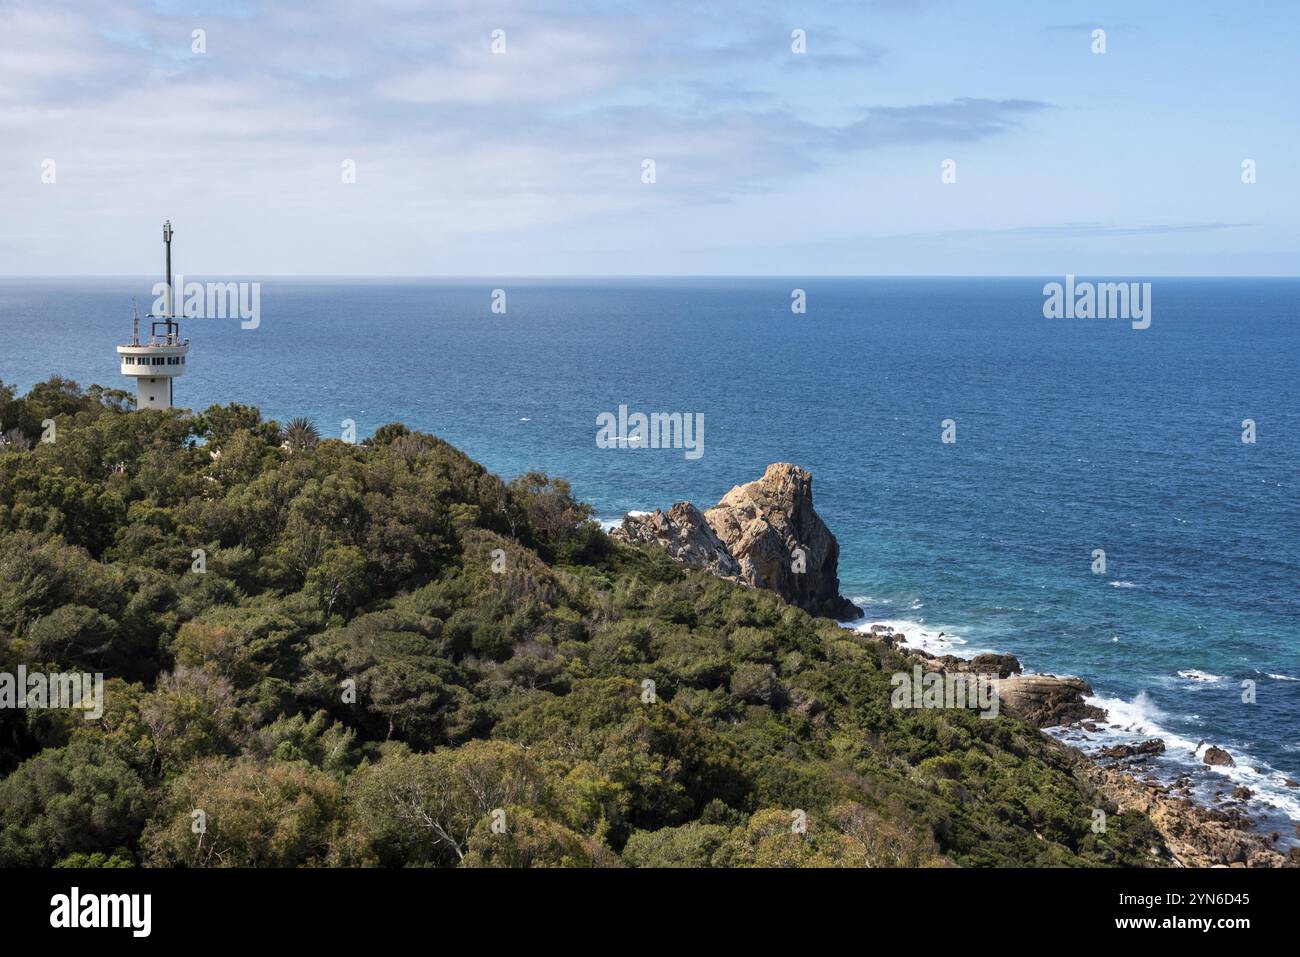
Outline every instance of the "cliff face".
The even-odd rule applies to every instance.
[[[731,489],[720,502],[703,513],[689,503],[677,503],[666,513],[657,510],[649,516],[628,516],[612,536],[628,543],[652,542],[665,548],[674,559],[750,585],[775,591],[789,602],[813,614],[845,621],[861,617],[862,611],[838,594],[839,543],[813,508],[812,474],[787,462],[771,464],[760,479]]]

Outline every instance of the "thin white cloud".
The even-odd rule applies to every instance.
[[[873,149],[936,142],[971,142],[1013,134],[1048,107],[1034,100],[967,97],[884,107],[836,105],[839,123],[811,108],[829,75],[875,70],[889,55],[872,42],[810,23],[809,60],[789,53],[789,20],[769,2],[712,10],[674,2],[638,8],[605,4],[449,3],[432,15],[424,3],[255,4],[223,16],[181,13],[130,2],[68,3],[57,12],[31,0],[0,4],[0,166],[0,206],[31,230],[32,242],[3,268],[19,271],[123,269],[129,260],[118,247],[96,251],[81,226],[93,216],[100,237],[134,234],[140,218],[187,217],[199,234],[272,271],[304,268],[284,260],[283,246],[321,249],[321,263],[333,262],[328,244],[355,249],[350,272],[361,273],[403,262],[411,269],[463,243],[586,223],[623,224],[640,216],[715,205],[787,189],[838,158]],[[40,183],[40,162],[48,157],[58,164],[57,186]],[[206,29],[207,54],[190,53],[191,30]],[[639,180],[645,157],[659,164],[653,189]],[[341,185],[342,161],[357,163],[357,184]],[[491,53],[491,32],[506,30],[506,54]],[[270,244],[270,232],[295,243]]]

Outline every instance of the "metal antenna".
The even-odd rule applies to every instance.
[[[166,271],[167,293],[166,318],[171,319],[173,315],[173,290],[172,285],[171,242],[173,231],[169,219],[163,226],[163,235],[166,251]]]
[[[135,296],[132,300],[133,306],[133,326],[132,345],[139,345],[139,320],[138,309]]]

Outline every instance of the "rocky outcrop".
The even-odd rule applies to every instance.
[[[672,558],[694,568],[700,568],[724,578],[735,579],[740,578],[740,566],[707,522],[704,516],[693,504],[682,502],[673,505],[666,513],[658,509],[650,515],[627,516],[620,528],[614,530],[613,535],[628,543],[650,543],[663,547]]]
[[[1047,675],[1023,675],[1021,662],[1012,654],[983,653],[967,660],[949,655],[937,656],[920,649],[904,647],[905,636],[882,624],[872,624],[865,635],[945,673],[963,673],[984,674],[998,677],[997,690],[1000,703],[1039,728],[1058,726],[1082,721],[1101,720],[1107,716],[1104,710],[1086,703],[1085,697],[1093,695],[1090,686],[1078,678]]]
[[[1048,675],[1020,675],[1002,679],[998,683],[998,693],[1001,703],[1039,728],[1059,726],[1085,720],[1102,720],[1107,716],[1104,710],[1086,703],[1084,698],[1092,695],[1092,688],[1079,678]]]
[[[1100,749],[1097,753],[1098,758],[1116,760],[1121,759],[1150,757],[1163,754],[1165,750],[1165,742],[1160,739],[1152,739],[1136,744],[1121,744]]]
[[[1215,746],[1210,746],[1206,750],[1203,756],[1203,761],[1206,765],[1215,766],[1234,766],[1235,762],[1228,752]]]
[[[772,589],[792,603],[816,615],[851,621],[863,613],[839,594],[838,566],[839,548],[837,540],[813,508],[812,474],[787,462],[769,465],[761,479],[731,489],[718,505],[706,511],[705,517],[740,565],[742,578],[758,587]]]
[[[652,542],[666,548],[676,560],[756,587],[773,590],[789,602],[813,614],[845,621],[861,617],[861,610],[838,594],[839,543],[813,508],[811,473],[788,463],[771,464],[760,479],[731,489],[717,505],[702,513],[689,503],[677,503],[665,513],[658,511],[648,516],[628,516],[612,536],[628,543]]]
[[[996,674],[1001,680],[1022,673],[1022,665],[1016,656],[1008,653],[1001,654],[991,653],[984,653],[974,656],[970,661],[970,670],[979,673]]]
[[[952,672],[989,675],[1004,678],[1021,673],[1022,667],[1016,656],[1009,654],[983,653],[967,659],[951,655],[938,656],[917,648],[905,647],[905,636],[897,633],[875,632],[873,625],[870,637],[875,638],[911,657],[925,660],[939,670],[948,673]]]
[[[1272,848],[1268,838],[1250,830],[1250,819],[1238,810],[1223,810],[1204,808],[1184,798],[1175,797],[1160,784],[1141,782],[1124,772],[1095,765],[1085,765],[1085,773],[1093,785],[1122,811],[1137,811],[1145,815],[1160,833],[1177,862],[1187,867],[1276,867],[1295,866],[1296,862]]]
[[[884,623],[874,623],[864,633],[868,638],[878,641],[911,657],[922,659],[941,671],[993,675],[999,678],[1005,678],[1022,673],[1022,665],[1015,655],[1007,653],[982,653],[966,659],[951,655],[938,656],[918,648],[906,647],[906,636],[902,633],[893,631]]]

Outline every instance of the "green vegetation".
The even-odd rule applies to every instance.
[[[911,664],[892,651],[758,592],[678,567],[662,554],[614,544],[560,480],[533,473],[506,484],[441,440],[390,424],[361,446],[323,438],[304,420],[283,429],[246,406],[128,413],[129,396],[54,379],[20,398],[0,383],[0,531],[0,671],[102,671],[107,677],[102,718],[67,710],[0,710],[0,865],[51,866],[877,866],[1146,864],[1159,839],[1144,818],[1111,808],[1106,834],[1092,833],[1092,807],[1105,805],[1076,775],[1076,757],[1011,715],[983,721],[974,712],[891,710],[889,675]]]

